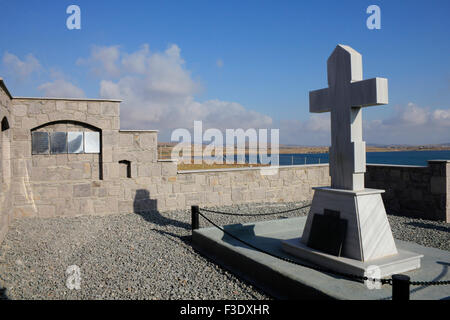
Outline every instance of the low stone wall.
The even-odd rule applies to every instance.
[[[321,165],[304,165],[280,167],[272,172],[259,168],[187,171],[179,171],[176,180],[172,182],[173,190],[173,199],[172,206],[188,207],[192,205],[208,206],[237,204],[257,202],[281,202],[302,201],[312,199],[313,193],[312,187],[330,185],[328,164]],[[165,205],[171,205],[170,201]]]
[[[382,196],[385,206],[388,212],[397,213],[407,216],[433,220],[438,220],[450,222],[450,160],[430,160],[427,166],[374,165],[372,164],[367,165],[367,170],[365,175],[366,187],[369,188],[384,189],[385,193]]]

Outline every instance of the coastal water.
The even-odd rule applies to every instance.
[[[408,165],[427,166],[427,160],[450,160],[450,150],[444,150],[440,151],[403,151],[381,152],[366,152],[366,162],[369,164],[385,164]],[[329,163],[329,157],[328,153],[314,154],[306,154],[297,153],[293,154],[279,154],[279,165],[295,165],[310,164]],[[249,163],[249,156],[245,155],[245,162]],[[237,159],[235,155],[235,162]]]
[[[366,162],[369,164],[387,164],[408,165],[427,166],[427,160],[450,160],[450,150],[444,150],[440,151],[404,151],[382,152],[366,152]],[[329,156],[327,152],[323,154],[281,154],[279,159],[280,165],[293,165],[306,164],[329,163]]]

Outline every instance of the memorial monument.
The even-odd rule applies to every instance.
[[[384,78],[363,79],[362,68],[362,56],[349,46],[338,45],[327,61],[328,83],[330,87],[310,92],[310,112],[331,112],[331,130],[330,165],[331,187],[313,188],[315,191],[310,211],[301,238],[283,241],[283,249],[296,256],[337,271],[360,274],[365,274],[369,267],[379,267],[381,277],[420,268],[420,260],[422,256],[398,248],[394,240],[381,196],[384,190],[368,189],[364,187],[364,174],[366,169],[365,150],[365,143],[362,139],[362,107],[388,104],[388,81]]]

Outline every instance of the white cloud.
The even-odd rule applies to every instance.
[[[140,49],[134,52],[124,52],[119,46],[103,47],[93,47],[91,56],[86,59],[79,59],[78,64],[89,66],[96,76],[100,77],[100,97],[105,98],[115,98],[124,100],[121,106],[121,128],[129,128],[146,129],[151,128],[160,129],[160,141],[168,141],[172,130],[178,128],[192,128],[194,120],[203,120],[203,129],[216,128],[223,130],[227,128],[280,128],[280,142],[284,144],[311,145],[330,145],[330,113],[313,114],[306,120],[287,119],[274,122],[270,116],[248,109],[236,102],[218,100],[199,101],[195,96],[202,87],[192,77],[182,58],[180,48],[172,43],[164,52],[152,52],[146,43]],[[368,143],[391,144],[421,144],[450,142],[450,109],[443,108],[432,110],[426,107],[421,107],[411,102],[405,105],[392,108],[392,112],[386,119],[365,120],[363,126],[363,139]],[[59,83],[45,84],[39,88],[50,92],[55,87],[67,88],[84,95],[81,90],[69,83],[60,80]],[[215,62],[218,68],[223,67],[223,61],[219,59]]]
[[[407,144],[416,145],[421,144],[446,143],[450,142],[450,109],[436,109],[432,112],[426,107],[421,107],[411,102],[404,106],[398,106],[394,108],[394,113],[388,118],[381,120],[377,120],[365,121],[363,127],[365,140],[373,143],[388,144]]]
[[[450,109],[444,110],[440,109],[436,109],[432,114],[431,116],[433,121],[437,126],[444,127],[448,127],[450,131]]]
[[[428,120],[429,116],[429,112],[424,108],[422,108],[411,102],[410,102],[405,106],[398,106],[394,108],[395,112],[394,116],[392,116],[384,121],[385,124],[400,125],[412,125],[412,126],[425,124]]]
[[[373,143],[386,145],[395,144],[407,144],[414,145],[446,143],[450,142],[450,109],[436,109],[432,112],[426,107],[421,107],[413,103],[408,103],[407,105],[394,107],[392,112],[386,119],[364,120],[363,125],[363,140],[370,144]],[[329,145],[331,140],[330,119],[329,113],[313,114],[305,121],[295,120],[284,120],[279,122],[280,132],[280,142],[286,144],[309,145]],[[363,119],[365,112],[363,108]]]
[[[100,97],[105,98],[116,98],[124,100],[121,106],[121,127],[131,129],[142,129],[155,128],[161,131],[161,140],[169,140],[172,129],[181,128],[191,128],[195,120],[202,120],[204,129],[209,128],[217,128],[221,129],[232,128],[269,128],[272,124],[272,119],[268,116],[255,111],[249,110],[237,102],[222,101],[217,99],[200,102],[195,99],[195,94],[199,92],[201,86],[193,80],[189,71],[185,67],[185,63],[181,56],[181,49],[173,43],[163,52],[151,52],[148,45],[143,45],[138,51],[130,53],[121,52],[117,46],[109,47],[95,48],[90,58],[78,61],[96,61],[101,68],[91,65],[96,74],[102,78],[100,85]],[[101,54],[106,52],[115,52],[118,54]],[[121,76],[115,80],[116,74]]]
[[[19,59],[17,56],[6,51],[3,56],[2,62],[6,69],[6,72],[18,80],[24,80],[30,76],[34,72],[38,71],[41,67],[39,61],[31,54],[27,55],[24,60]]]
[[[38,89],[42,92],[45,97],[64,98],[84,98],[85,96],[84,91],[71,83],[63,79],[57,79],[53,81],[45,83],[39,86]]]
[[[116,77],[120,76],[120,70],[117,65],[120,54],[120,50],[119,46],[93,46],[90,58],[86,59],[81,58],[77,60],[77,65],[85,65],[90,66],[95,75],[100,77],[105,76],[112,77]]]
[[[309,118],[303,121],[295,119],[286,120],[282,120],[279,122],[280,134],[280,143],[284,144],[303,145],[307,146],[316,145],[330,145],[330,133],[331,129],[330,124],[330,117],[329,113],[322,113],[320,114],[311,114]]]

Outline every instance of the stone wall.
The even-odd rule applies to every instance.
[[[114,173],[116,165],[113,161],[112,156],[119,134],[119,101],[109,100],[95,100],[14,98],[12,108],[12,149],[11,160],[13,169],[12,192],[14,204],[13,217],[35,216],[48,217],[60,215],[72,215],[95,212],[106,212],[115,208],[108,203],[107,198],[114,199],[115,195],[109,192],[112,187],[119,184]],[[31,140],[32,131],[99,131],[101,138],[101,152],[97,154],[68,154],[32,155]]]
[[[300,201],[312,199],[313,192],[312,187],[329,185],[330,181],[328,165],[305,165],[282,167],[277,170],[275,174],[269,174],[260,168],[194,171],[180,171],[177,176],[177,181],[169,182],[172,186],[172,193],[166,201],[166,206],[181,206],[188,207],[192,205],[210,206],[262,202],[281,202]]]
[[[13,166],[12,195],[14,203],[12,216],[16,218],[30,216],[46,217],[91,214],[103,215],[127,211],[132,212],[136,206],[136,193],[142,197],[142,190],[152,183],[151,176],[162,178],[162,163],[157,162],[157,131],[153,130],[139,131],[119,130],[119,101],[109,100],[83,100],[16,98],[13,101],[13,123],[12,127],[13,145],[12,162]],[[101,152],[96,154],[59,154],[37,155],[31,153],[31,135],[33,131],[44,131],[48,132],[59,131],[99,131],[101,139]]]
[[[0,131],[0,244],[5,235],[12,218],[12,211],[11,182],[11,176],[12,174],[10,157],[11,151],[11,138],[12,138],[10,126],[11,116],[10,112],[11,108],[11,98],[1,79],[0,80],[0,121],[3,123]]]
[[[192,205],[207,206],[217,206],[258,202],[284,202],[310,200],[313,195],[312,187],[330,185],[329,168],[327,164],[315,165],[286,166],[274,171],[266,168],[245,168],[192,171],[177,171],[177,162],[157,159],[157,130],[120,130],[119,101],[113,100],[54,99],[46,98],[12,98],[0,78],[0,119],[7,119],[7,125],[3,126],[0,139],[0,165],[1,181],[0,204],[0,242],[4,236],[11,219],[31,216],[44,217],[86,215],[102,215],[156,210],[187,209]],[[383,197],[388,211],[431,219],[449,220],[450,190],[450,161],[430,161],[428,167],[367,165],[366,187],[385,189]],[[100,136],[100,154],[54,154],[42,155],[32,154],[32,135],[34,131],[58,132],[83,131],[97,131]]]
[[[384,189],[385,192],[382,196],[387,212],[398,213],[402,215],[433,220],[438,220],[450,222],[450,161],[446,160],[430,160],[427,167],[415,166],[383,165],[367,165],[367,171],[365,177],[366,187],[371,188]]]

